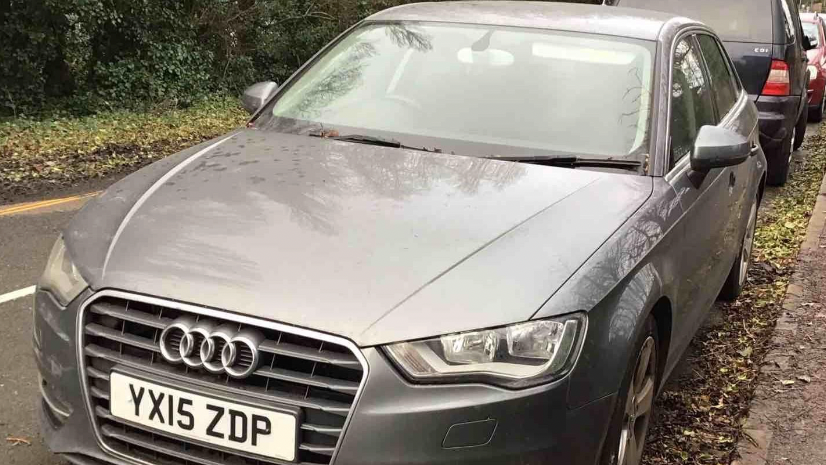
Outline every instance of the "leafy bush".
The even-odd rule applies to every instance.
[[[377,11],[412,0],[0,0],[0,95],[0,116],[40,115],[49,116],[58,113],[82,114],[121,108],[186,107],[201,96],[217,93],[237,94],[246,86],[264,79],[283,81],[327,42],[355,22]],[[599,0],[578,0],[595,3]]]
[[[67,68],[65,51],[68,47],[68,22],[66,18],[67,11],[59,1],[43,0],[0,0],[0,64],[0,114],[14,114],[25,109],[41,107],[47,98],[56,92],[67,94],[73,92],[73,82]]]

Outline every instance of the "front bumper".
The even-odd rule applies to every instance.
[[[799,115],[800,103],[800,96],[784,96],[780,97],[770,96],[760,96],[756,102],[759,114],[760,143],[764,150],[772,150],[779,149],[782,142],[791,131],[797,121]]]
[[[568,409],[568,379],[523,391],[513,391],[482,385],[415,386],[402,378],[377,348],[367,348],[362,350],[370,368],[366,383],[335,457],[335,464],[494,464],[555,463],[594,464],[597,460],[614,406],[615,396],[609,395],[575,409]],[[77,358],[76,335],[79,303],[91,296],[88,290],[62,312],[49,294],[39,291],[36,296],[34,326],[34,351],[43,382],[42,424],[47,445],[54,451],[79,464],[104,463],[124,464],[128,463],[104,451],[98,442],[83,397]]]

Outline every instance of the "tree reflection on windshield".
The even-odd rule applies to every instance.
[[[417,22],[385,24],[367,22],[341,39],[283,89],[255,123],[258,128],[284,131],[302,127],[294,121],[283,123],[280,119],[303,120],[315,131],[337,130],[341,133],[394,139],[407,146],[437,147],[446,152],[482,157],[494,153],[572,154],[589,157],[638,158],[644,151],[649,122],[649,104],[653,65],[653,44],[644,41],[590,34],[490,26]]]
[[[320,108],[327,106],[342,96],[348,93],[358,84],[363,72],[365,59],[375,56],[376,50],[372,43],[362,42],[354,46],[338,63],[335,70],[317,82],[304,94],[302,99],[295,106],[295,115],[303,119],[312,119],[321,115]]]
[[[387,26],[385,31],[387,35],[396,46],[400,48],[409,48],[421,52],[430,52],[433,48],[432,41],[432,37],[419,29],[401,24],[393,24]]]

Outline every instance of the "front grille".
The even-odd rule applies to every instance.
[[[264,323],[253,325],[234,321],[232,316],[198,308],[113,292],[103,292],[86,305],[81,315],[81,355],[90,409],[98,436],[107,448],[120,454],[153,463],[188,464],[278,464],[282,461],[222,449],[119,421],[109,411],[109,376],[114,367],[163,378],[171,386],[189,386],[197,392],[199,387],[252,399],[262,406],[292,406],[301,410],[297,462],[309,464],[330,464],[366,373],[360,358],[339,339],[324,336],[308,337],[306,332],[275,324]],[[266,340],[259,346],[261,361],[256,371],[247,379],[236,379],[224,374],[212,374],[202,368],[197,369],[170,363],[160,355],[159,337],[165,327],[181,316],[204,317],[221,324],[238,324],[239,329],[254,328],[262,333]]]

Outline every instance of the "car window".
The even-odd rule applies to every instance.
[[[792,11],[790,6],[787,0],[780,0],[781,5],[784,15],[784,23],[786,35],[787,43],[794,42],[795,38],[795,31],[794,22],[792,18]]]
[[[725,7],[721,9],[721,0],[616,0],[616,4],[621,7],[628,7],[673,13],[700,21],[711,27],[723,41],[771,43],[773,39],[772,2],[777,0],[724,0]]]
[[[813,47],[818,47],[820,44],[819,36],[818,23],[812,22],[802,22],[803,33],[807,36],[810,42]]]
[[[671,104],[670,125],[671,147],[671,166],[690,153],[697,134],[702,126],[716,124],[714,113],[710,86],[702,66],[701,55],[696,43],[692,37],[685,37],[678,42],[673,59],[673,67],[671,89]]]
[[[284,132],[302,133],[331,127],[342,134],[363,134],[395,139],[407,145],[424,144],[461,155],[549,155],[642,158],[647,148],[655,43],[620,37],[484,25],[403,22],[398,24],[368,23],[350,32],[281,93],[256,125]]]
[[[728,113],[737,101],[738,94],[736,80],[726,60],[716,39],[708,35],[703,34],[697,36],[701,48],[705,59],[711,80],[714,98],[716,102],[718,111],[721,118]]]

